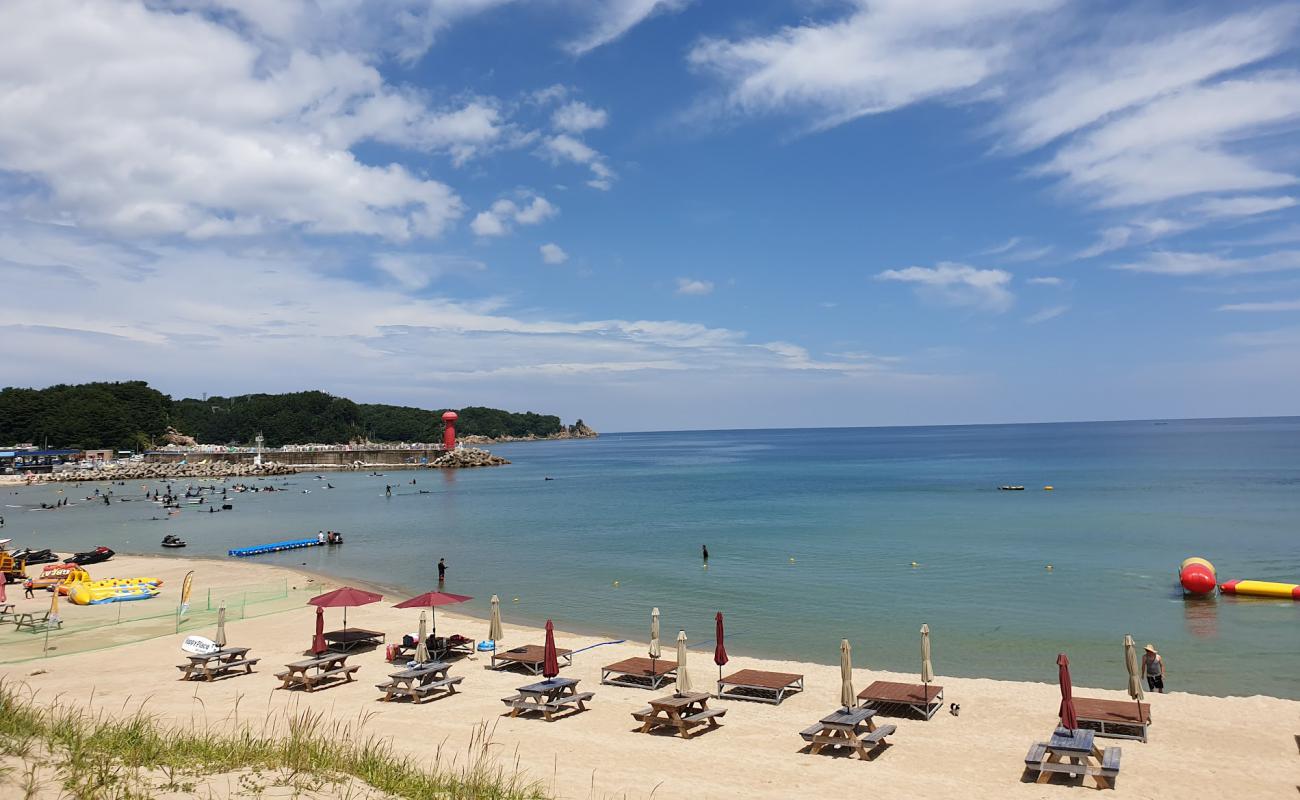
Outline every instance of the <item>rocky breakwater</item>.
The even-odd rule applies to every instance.
[[[259,465],[215,461],[206,463],[135,463],[115,465],[88,470],[72,470],[38,477],[44,482],[78,482],[102,480],[113,481],[152,481],[188,478],[261,477],[294,474],[298,471],[294,467],[270,461]]]
[[[459,447],[435,459],[427,464],[431,468],[465,468],[506,465],[510,463],[507,459],[478,448],[468,447]]]

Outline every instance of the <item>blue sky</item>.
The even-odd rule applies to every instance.
[[[359,399],[436,407],[481,404],[581,416],[600,429],[916,424],[1295,413],[1300,390],[1299,9],[1293,4],[1086,3],[1063,0],[799,0],[735,3],[681,0],[289,0],[13,1],[0,8],[0,379],[6,386],[140,377],[175,395],[320,388]]]

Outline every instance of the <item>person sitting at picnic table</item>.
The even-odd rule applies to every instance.
[[[1150,691],[1163,693],[1164,685],[1164,661],[1152,643],[1147,643],[1145,647],[1143,662],[1147,683]]]

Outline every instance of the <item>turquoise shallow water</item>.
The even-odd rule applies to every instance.
[[[235,511],[150,521],[157,508],[142,502],[77,505],[55,512],[25,510],[58,497],[54,487],[6,490],[3,533],[20,545],[69,549],[105,544],[125,552],[156,552],[163,533],[176,533],[190,542],[183,555],[205,555],[330,528],[348,534],[344,548],[314,548],[257,559],[422,590],[434,584],[439,556],[450,563],[447,590],[476,596],[467,610],[484,614],[491,593],[502,596],[506,618],[644,639],[650,606],[660,606],[667,635],[684,626],[696,646],[711,647],[713,612],[726,613],[729,651],[836,663],[840,636],[852,639],[856,664],[899,670],[917,669],[921,622],[932,627],[938,674],[1054,681],[1056,652],[1069,653],[1077,684],[1123,688],[1122,636],[1155,642],[1166,657],[1169,689],[1215,694],[1268,694],[1300,699],[1300,602],[1227,598],[1206,602],[1183,601],[1174,575],[1181,558],[1198,554],[1215,562],[1221,577],[1300,582],[1300,418],[1271,419],[908,428],[612,434],[596,440],[526,443],[492,448],[515,462],[510,467],[452,472],[394,471],[383,477],[325,473],[334,490],[307,474],[288,479],[292,492],[232,495]],[[1003,483],[1025,484],[1025,492],[997,492]],[[122,496],[139,497],[139,484],[115,489]],[[706,542],[713,557],[705,570],[699,555]]]

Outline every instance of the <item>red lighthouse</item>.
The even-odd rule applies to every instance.
[[[454,411],[446,411],[442,416],[445,425],[444,438],[444,449],[448,451],[453,450],[456,444],[455,422],[458,418],[458,414]]]

